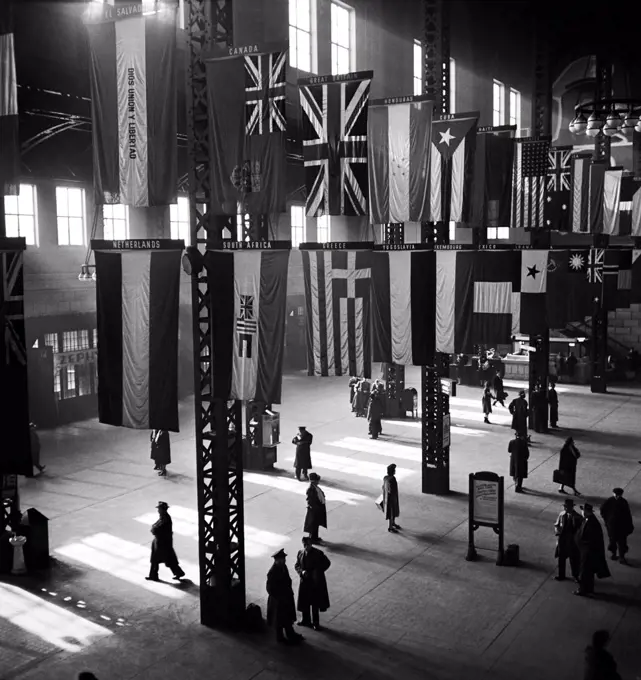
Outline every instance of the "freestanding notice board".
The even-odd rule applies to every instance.
[[[474,532],[481,526],[490,527],[498,536],[498,551],[496,564],[500,566],[503,564],[504,552],[504,478],[492,472],[484,471],[469,474],[469,520],[467,561],[475,561],[478,557],[474,541]]]

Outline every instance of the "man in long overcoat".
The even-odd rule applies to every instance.
[[[582,456],[572,437],[568,437],[564,443],[560,451],[559,466],[558,468],[561,475],[559,493],[567,493],[564,486],[569,486],[573,491],[575,496],[581,496],[580,492],[576,488],[576,475],[578,459]]]
[[[600,509],[600,513],[605,522],[609,540],[608,549],[610,551],[612,559],[617,559],[617,550],[621,563],[627,564],[626,555],[628,551],[627,537],[634,532],[634,527],[631,512],[627,500],[623,498],[623,489],[619,487],[613,489],[613,496],[606,500]]]
[[[296,620],[296,610],[291,578],[286,563],[287,554],[282,549],[273,555],[274,562],[267,575],[266,588],[268,594],[267,613],[267,622],[275,629],[277,641],[285,644],[297,643],[305,639],[293,630],[293,624]]]
[[[400,507],[398,485],[395,475],[396,469],[396,464],[390,464],[387,468],[387,475],[384,477],[382,489],[383,493],[383,509],[385,513],[385,517],[388,521],[388,531],[394,533],[401,528],[395,521],[400,514]]]
[[[550,382],[548,393],[549,412],[550,424],[552,428],[556,428],[557,426],[559,416],[558,415],[558,407],[559,403],[558,398],[558,394],[555,388],[554,382]]]
[[[307,509],[304,524],[304,531],[309,533],[309,537],[312,543],[321,543],[319,536],[319,527],[327,528],[327,515],[325,495],[321,488],[319,487],[320,477],[317,473],[312,472],[309,476],[310,485],[306,492],[307,504]]]
[[[522,488],[523,480],[528,477],[528,470],[529,448],[527,442],[526,435],[522,434],[517,434],[513,440],[509,442],[508,450],[510,457],[509,473],[515,483],[515,492],[522,493]]]
[[[558,561],[558,574],[554,579],[560,581],[565,580],[566,562],[569,558],[571,573],[573,578],[578,581],[579,573],[579,551],[575,540],[576,534],[582,523],[582,517],[574,510],[574,501],[567,499],[564,502],[564,509],[559,515],[555,523],[554,528],[557,541],[555,556]]]
[[[350,406],[353,413],[356,409],[354,400],[356,392],[356,388],[359,382],[359,378],[355,377],[351,377],[348,384],[349,388],[350,400]]]
[[[528,427],[527,423],[528,419],[528,403],[525,397],[525,391],[521,390],[518,397],[513,400],[512,401],[509,406],[509,411],[512,416],[512,428],[517,435],[522,435],[527,436],[527,431]]]
[[[482,397],[482,409],[484,417],[484,422],[490,425],[489,416],[492,412],[492,394],[491,394],[489,382],[485,383],[484,391]]]
[[[309,537],[303,537],[303,549],[298,552],[295,569],[300,578],[297,603],[297,609],[303,614],[299,626],[313,627],[314,630],[320,630],[319,613],[327,611],[330,605],[325,573],[332,564],[323,551],[313,547]]]
[[[163,563],[172,571],[174,579],[179,580],[186,574],[179,565],[178,559],[173,547],[173,531],[172,520],[168,512],[168,504],[162,501],[157,504],[159,519],[151,526],[151,532],[154,537],[152,545],[150,564],[151,563],[149,576],[145,579],[152,581],[158,581],[159,564]]]
[[[313,441],[313,435],[307,431],[305,426],[299,426],[299,431],[292,441],[296,448],[294,463],[296,477],[300,482],[302,473],[305,479],[308,480],[308,471],[312,469],[311,452],[311,445]]]
[[[160,430],[152,430],[150,435],[151,445],[151,458],[155,464],[154,470],[157,470],[159,476],[166,476],[166,466],[171,463],[170,439],[168,431]]]
[[[576,535],[576,541],[580,555],[579,587],[573,594],[578,595],[590,595],[594,593],[594,580],[595,574],[599,579],[609,577],[610,573],[605,556],[605,549],[603,531],[590,503],[586,503],[581,507],[584,519]]]
[[[368,408],[369,434],[370,438],[377,439],[382,430],[382,418],[384,414],[384,402],[383,395],[380,389],[375,385],[371,392]]]

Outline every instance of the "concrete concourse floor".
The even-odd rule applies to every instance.
[[[612,578],[597,582],[595,599],[573,597],[573,582],[555,583],[553,524],[564,500],[551,480],[563,439],[572,433],[582,453],[576,482],[587,500],[599,505],[616,485],[624,487],[638,526],[641,490],[640,437],[641,389],[614,387],[607,395],[593,395],[584,387],[559,386],[561,430],[549,435],[533,435],[527,493],[516,496],[508,472],[509,414],[499,406],[486,426],[480,412],[481,390],[463,387],[452,403],[451,494],[442,498],[420,493],[420,424],[412,421],[384,422],[380,440],[367,439],[367,422],[350,414],[347,379],[315,379],[298,374],[285,376],[277,473],[245,473],[247,601],[260,604],[265,614],[265,577],[274,551],[284,546],[295,587],[298,580],[292,566],[302,537],[306,484],[293,480],[291,439],[298,424],[305,424],[314,435],[312,458],[327,495],[329,514],[325,550],[333,565],[327,574],[332,608],[320,616],[325,632],[305,631],[306,643],[294,648],[278,646],[271,635],[234,635],[205,628],[199,622],[195,464],[192,401],[181,404],[181,433],[171,436],[172,460],[167,478],[158,478],[149,459],[149,433],[115,428],[89,421],[41,433],[44,475],[21,482],[22,508],[35,507],[50,518],[51,550],[56,562],[48,578],[6,577],[0,584],[0,680],[68,680],[81,670],[92,670],[100,680],[141,680],[214,678],[218,680],[284,680],[309,678],[344,680],[499,678],[574,680],[583,677],[583,650],[594,630],[607,627],[613,634],[611,650],[625,679],[641,677],[638,647],[641,628],[641,543],[638,530],[630,539],[630,567],[611,562]],[[506,543],[519,543],[523,564],[517,568],[495,566],[496,538],[488,528],[476,532],[481,560],[467,563],[467,474],[484,469],[506,476]],[[174,522],[174,542],[188,580],[178,585],[161,566],[161,584],[144,581],[149,563],[150,528],[158,499],[168,501]],[[402,532],[389,535],[383,516],[374,504],[388,463],[398,464]],[[419,369],[409,369],[407,385],[419,386]],[[506,384],[512,399],[516,385]]]

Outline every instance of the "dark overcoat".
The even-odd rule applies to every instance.
[[[300,577],[297,604],[298,611],[307,612],[310,606],[318,608],[322,612],[326,612],[330,605],[325,573],[332,564],[325,554],[320,549],[312,548],[306,552],[302,549],[298,553],[295,568]]]
[[[604,520],[609,537],[614,540],[627,538],[634,530],[632,517],[628,502],[624,497],[617,498],[612,496],[601,506],[600,513]]]
[[[550,418],[550,422],[554,425],[558,422],[558,394],[555,389],[550,389],[548,392],[548,398]]]
[[[528,404],[527,400],[521,397],[513,399],[509,406],[509,411],[512,416],[512,429],[519,433],[527,433]]]
[[[508,451],[510,455],[509,475],[513,478],[517,478],[524,479],[528,477],[529,448],[526,441],[520,438],[516,438],[509,442]]]
[[[386,475],[383,481],[383,485],[382,489],[383,493],[383,506],[385,513],[385,518],[394,520],[396,518],[400,516],[400,507],[398,487],[397,481],[395,475]]]
[[[350,405],[353,405],[355,393],[356,391],[356,387],[359,381],[358,378],[352,377],[349,381]]]
[[[483,414],[487,416],[492,413],[492,395],[488,388],[487,390],[484,390],[482,397],[482,406]]]
[[[369,401],[367,418],[371,421],[380,421],[384,414],[384,395],[380,394],[378,390],[374,390],[371,394]]]
[[[268,572],[266,583],[266,589],[268,594],[267,613],[267,620],[268,624],[280,629],[291,625],[296,619],[296,611],[294,595],[292,587],[292,581],[286,565],[274,563]]]
[[[560,453],[559,468],[563,475],[563,484],[569,486],[570,488],[574,488],[576,484],[576,475],[577,463],[580,453],[577,447],[573,444],[565,443],[561,449]]]
[[[309,432],[305,430],[303,433],[299,433],[293,438],[292,443],[296,445],[296,449],[294,463],[294,467],[299,469],[308,470],[312,469],[311,452],[311,445],[313,441],[313,435]]]
[[[158,465],[167,465],[171,463],[170,442],[169,431],[159,431],[153,430],[150,435],[151,447],[151,459]]]
[[[574,509],[570,513],[562,511],[559,515],[555,524],[555,533],[557,537],[557,544],[555,552],[555,557],[562,557],[578,556],[578,548],[576,544],[576,534],[581,526],[583,519]]]
[[[169,514],[164,514],[151,526],[151,532],[154,537],[152,544],[150,563],[163,563],[169,567],[178,564],[178,560],[173,547],[173,529],[172,520]]]
[[[600,579],[610,577],[610,573],[606,558],[603,531],[599,522],[596,516],[591,515],[584,520],[576,535],[576,541],[580,557],[580,572],[590,571],[596,575]]]
[[[306,493],[307,501],[307,509],[304,522],[304,532],[313,533],[314,529],[321,526],[327,529],[327,513],[326,506],[319,494],[317,488],[314,484],[311,483]]]

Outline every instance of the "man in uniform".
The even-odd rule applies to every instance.
[[[152,545],[150,574],[145,580],[158,581],[159,564],[163,563],[172,571],[174,579],[179,580],[185,576],[185,572],[181,569],[175,552],[173,546],[173,531],[172,520],[168,512],[168,503],[160,501],[157,506],[159,518],[150,529],[154,537]]]
[[[325,496],[321,488],[319,487],[320,477],[316,472],[309,475],[310,485],[306,492],[307,504],[307,509],[304,524],[304,531],[309,533],[309,537],[312,543],[321,543],[319,536],[319,527],[327,528],[327,514]]]

